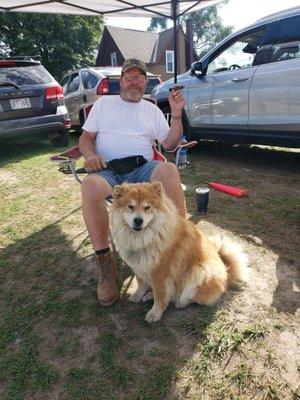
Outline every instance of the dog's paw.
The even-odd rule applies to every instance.
[[[142,301],[145,302],[152,300],[153,300],[153,292],[151,291],[147,293],[143,296]]]
[[[149,323],[151,323],[159,321],[161,319],[162,313],[160,312],[156,312],[151,309],[146,315],[145,320]]]
[[[143,299],[143,295],[142,297],[139,293],[135,292],[131,294],[128,299],[129,299],[129,301],[138,303],[139,302]]]

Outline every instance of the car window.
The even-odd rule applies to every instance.
[[[81,73],[81,77],[84,89],[91,89],[95,87],[96,86],[99,79],[97,76],[92,73],[88,71],[82,71]]]
[[[146,90],[145,92],[146,94],[150,94],[152,90],[153,90],[156,85],[160,84],[160,80],[157,78],[149,78],[148,76],[148,80]]]
[[[79,74],[77,73],[71,75],[70,80],[68,92],[69,93],[77,91],[79,88]]]
[[[276,62],[297,59],[295,58],[300,58],[300,16],[296,16],[280,21],[278,29],[277,34],[272,47],[269,62]]]
[[[42,65],[32,65],[28,66],[20,66],[5,68],[0,68],[0,81],[11,82],[19,86],[26,85],[38,84],[51,83],[54,79]]]
[[[65,76],[61,82],[61,85],[63,89],[65,95],[67,92],[68,84],[69,80],[69,76],[66,76],[66,78]]]
[[[208,65],[207,74],[213,74],[230,70],[247,68],[252,66],[256,54],[259,49],[261,40],[267,28],[264,27],[240,37],[235,41],[233,42],[212,60]]]
[[[118,78],[114,78],[108,77],[109,87],[109,94],[113,95],[117,95],[120,94],[120,85],[119,80]]]

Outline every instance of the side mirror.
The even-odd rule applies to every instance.
[[[198,61],[197,61],[193,63],[192,62],[191,69],[191,75],[200,76],[203,74],[204,70],[204,68],[202,62]]]

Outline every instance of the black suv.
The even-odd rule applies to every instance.
[[[68,145],[69,139],[68,131],[70,127],[70,119],[65,104],[63,92],[62,88],[50,74],[41,64],[30,57],[12,57],[10,58],[0,59],[0,141],[8,139],[28,141],[37,138],[49,138],[54,146],[63,146]]]

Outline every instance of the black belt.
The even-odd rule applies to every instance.
[[[123,175],[129,173],[145,164],[147,161],[142,155],[138,155],[136,156],[132,156],[119,159],[115,159],[110,161],[105,164],[107,164],[107,168],[105,169],[109,169],[119,175]]]

